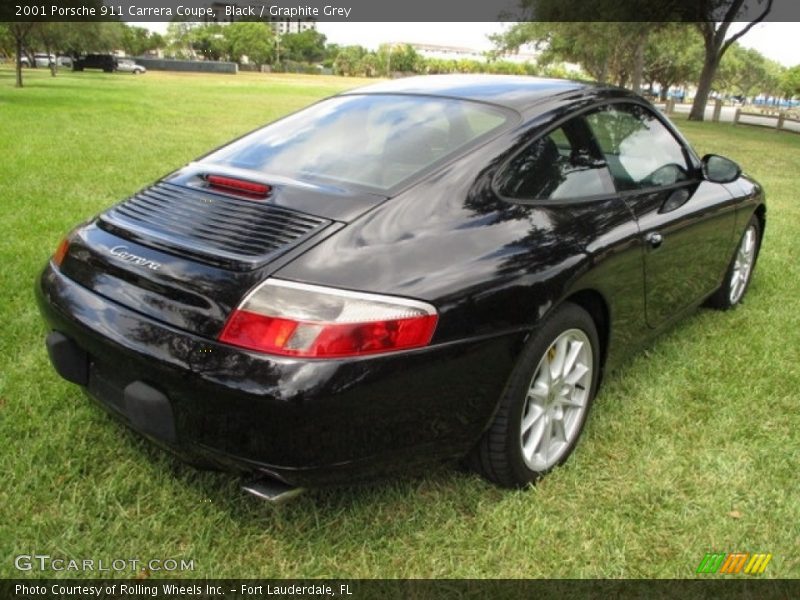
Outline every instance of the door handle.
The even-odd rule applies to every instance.
[[[663,236],[660,232],[654,231],[647,234],[645,239],[651,247],[655,249],[660,247],[663,242]]]

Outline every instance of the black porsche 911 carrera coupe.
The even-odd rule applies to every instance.
[[[602,375],[672,322],[704,303],[724,310],[736,306],[747,291],[765,228],[766,207],[761,187],[729,160],[712,154],[700,159],[669,121],[642,98],[622,89],[568,81],[498,76],[429,76],[380,83],[329,98],[257,130],[185,166],[76,228],[61,242],[36,286],[39,303],[50,330],[46,345],[56,371],[139,432],[195,464],[235,471],[250,480],[248,490],[268,498],[283,497],[299,487],[353,482],[447,458],[463,458],[487,478],[505,487],[525,486],[567,459],[578,441]]]

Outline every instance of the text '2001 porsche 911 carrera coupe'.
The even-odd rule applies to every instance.
[[[701,303],[726,310],[737,305],[747,291],[765,228],[766,210],[762,189],[730,160],[713,154],[700,159],[670,122],[639,96],[621,89],[569,81],[497,76],[430,76],[381,83],[328,98],[255,131],[191,163],[76,228],[61,242],[36,286],[40,308],[50,328],[46,346],[56,371],[133,428],[191,462],[232,471],[252,480],[249,490],[273,498],[298,488],[364,480],[431,462],[461,457],[491,481],[506,487],[523,487],[566,460],[576,446],[603,372]]]

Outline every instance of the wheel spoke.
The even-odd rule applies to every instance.
[[[530,404],[527,415],[523,419],[521,426],[521,430],[523,437],[528,432],[531,427],[535,424],[538,419],[540,419],[545,412],[542,408],[534,404]]]
[[[528,462],[532,461],[537,449],[540,445],[545,429],[548,428],[548,421],[546,417],[537,420],[534,427],[530,429],[527,439],[523,439],[523,453],[525,458]]]
[[[558,419],[553,419],[553,436],[554,438],[567,443],[567,435],[563,417]]]
[[[563,375],[563,371],[567,352],[568,340],[564,335],[555,342],[555,354],[550,364],[551,370],[551,376],[553,380]]]
[[[562,406],[566,406],[572,408],[582,408],[584,404],[582,397],[574,393],[558,398],[558,404]]]
[[[534,384],[543,386],[547,390],[549,391],[552,381],[552,368],[548,357],[549,351],[545,355],[539,368],[534,378]]]
[[[567,379],[570,375],[581,351],[583,346],[583,343],[579,341],[572,341],[569,346],[569,351],[565,360],[562,376]]]
[[[552,418],[549,417],[542,420],[544,423],[543,432],[540,438],[539,444],[536,449],[538,454],[543,456],[545,463],[547,463],[549,458],[548,454],[551,443],[552,435]]]
[[[574,387],[589,371],[589,367],[581,363],[577,363],[574,367],[569,375],[564,381]]]
[[[531,402],[537,400],[536,404],[542,405],[548,400],[550,388],[544,381],[538,380],[528,389],[527,399]]]

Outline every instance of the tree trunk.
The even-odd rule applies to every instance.
[[[54,61],[50,61],[51,52],[51,48],[49,44],[47,44],[45,49],[48,57],[48,65],[50,69],[52,77],[56,77],[57,65],[57,55]]]
[[[607,77],[608,71],[609,61],[607,57],[605,57],[602,64],[600,74],[598,78],[598,83],[601,85],[605,85]]]
[[[661,102],[666,102],[668,93],[669,86],[666,84],[662,82],[660,82],[660,90],[659,97]]]
[[[707,104],[708,98],[719,63],[719,58],[716,52],[707,52],[697,90],[689,116],[689,120],[694,121],[703,121]]]
[[[636,43],[636,47],[634,53],[634,57],[632,73],[631,89],[637,94],[641,92],[643,74],[645,57],[645,48],[648,37],[646,33],[639,36]]]
[[[21,88],[23,87],[22,70],[22,64],[21,60],[22,56],[22,39],[17,35],[16,40],[16,87]]]

